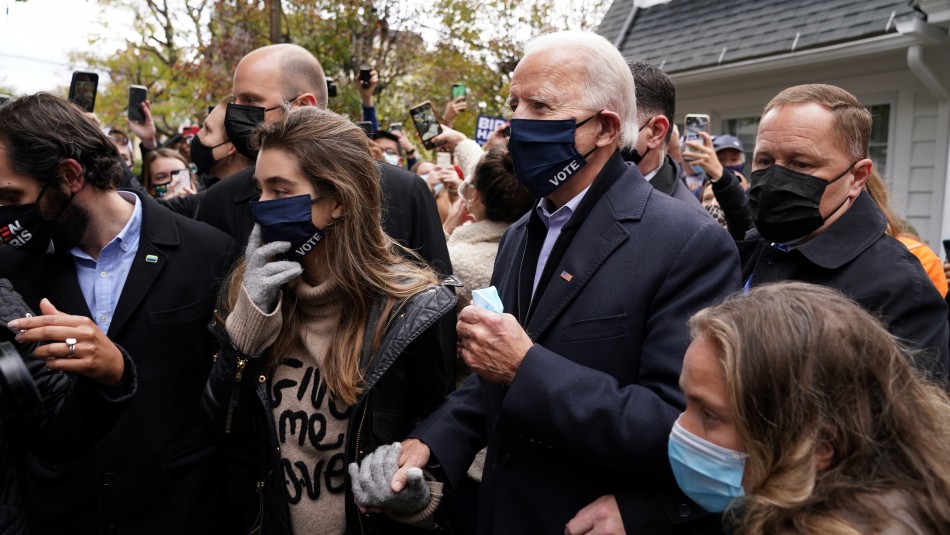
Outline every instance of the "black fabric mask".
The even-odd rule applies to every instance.
[[[649,152],[651,149],[649,146],[646,151],[641,155],[636,148],[625,148],[621,149],[621,155],[624,161],[628,161],[633,163],[634,165],[638,165]]]
[[[641,155],[635,147],[633,148],[625,148],[621,149],[621,155],[624,161],[628,161],[633,163],[637,166],[650,151],[651,147],[647,147],[646,151]],[[638,133],[649,124],[653,117],[650,118],[638,129]]]
[[[265,115],[267,111],[278,109],[280,105],[267,109],[257,106],[251,106],[229,103],[227,107],[224,126],[229,139],[234,145],[237,151],[252,161],[256,161],[257,151],[250,148],[250,139],[253,131],[265,121]]]
[[[56,222],[72,201],[74,195],[70,195],[54,217],[48,220],[43,217],[40,208],[39,203],[48,188],[44,186],[34,203],[20,205],[0,206],[0,238],[4,244],[9,245],[23,252],[40,255],[52,253],[69,248],[54,238],[58,235]]]
[[[204,174],[211,174],[211,170],[220,160],[214,158],[213,154],[213,150],[229,142],[228,140],[222,142],[214,146],[209,147],[202,142],[198,135],[194,135],[190,143],[190,155],[192,163],[194,163],[199,173]]]
[[[858,161],[854,161],[844,172],[829,181],[777,165],[753,172],[750,192],[750,210],[760,235],[771,242],[784,244],[792,242],[806,236],[822,226],[826,218],[821,215],[819,205],[826,188],[847,174]]]

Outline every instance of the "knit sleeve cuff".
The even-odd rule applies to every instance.
[[[443,494],[443,483],[431,480],[427,481],[430,491],[430,500],[426,507],[419,511],[412,513],[399,513],[390,511],[385,514],[397,522],[423,528],[435,528],[435,522],[434,515],[440,504]]]
[[[232,311],[228,316],[225,324],[227,332],[236,348],[247,355],[252,356],[259,356],[262,351],[274,343],[282,325],[281,307],[282,295],[280,295],[274,311],[268,314],[259,309],[252,301],[242,285],[239,297]]]

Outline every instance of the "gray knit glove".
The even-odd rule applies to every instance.
[[[390,445],[381,446],[363,460],[362,464],[351,463],[348,468],[352,484],[352,489],[356,502],[365,507],[378,507],[401,513],[413,513],[426,508],[430,501],[430,489],[420,468],[411,468],[407,471],[408,481],[406,487],[397,494],[391,491],[391,482],[397,470],[402,450],[401,444],[397,442]]]
[[[254,304],[264,313],[269,314],[273,311],[277,303],[279,290],[282,285],[300,276],[303,270],[298,262],[285,260],[275,261],[268,261],[273,257],[290,249],[291,243],[284,241],[276,241],[262,245],[261,233],[259,225],[255,224],[249,238],[245,254],[245,263],[246,269],[243,282],[243,287]]]

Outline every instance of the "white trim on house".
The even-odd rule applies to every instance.
[[[669,73],[670,77],[677,86],[684,84],[692,84],[721,79],[725,77],[740,77],[780,69],[804,67],[811,65],[845,59],[853,59],[895,50],[902,50],[917,43],[916,39],[896,33],[890,33],[875,37],[818,48],[786,53],[779,56],[767,56],[714,67],[709,67],[677,73]]]

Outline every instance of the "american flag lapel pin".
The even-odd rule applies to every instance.
[[[574,276],[566,271],[562,271],[560,275],[561,278],[567,282],[571,281],[573,277]]]

